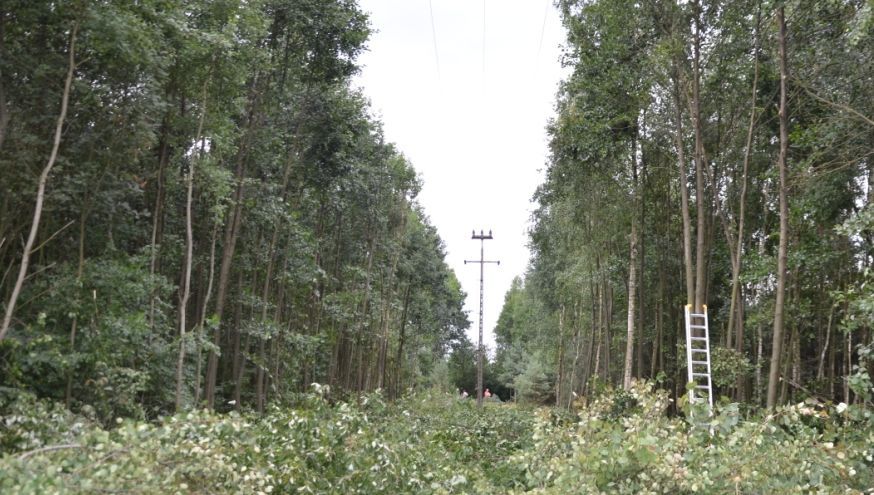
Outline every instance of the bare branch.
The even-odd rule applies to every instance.
[[[866,122],[869,126],[874,126],[874,121],[853,108],[846,105],[829,100],[817,94],[797,78],[792,79],[810,96],[823,103],[851,114]]]
[[[18,456],[18,460],[24,460],[34,455],[46,452],[69,449],[74,449],[83,448],[82,444],[60,444],[56,445],[47,446],[29,451],[23,453]]]

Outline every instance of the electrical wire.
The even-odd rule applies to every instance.
[[[539,61],[541,51],[544,37],[546,23],[549,11],[550,3],[551,5],[552,0],[546,0],[545,5],[542,24],[540,37],[538,46],[537,55],[537,60]]]
[[[439,54],[436,34],[436,30],[434,17],[433,10],[433,0],[429,0],[429,9],[432,32],[432,36],[434,51],[435,61],[437,73],[438,81],[441,75],[440,72]]]

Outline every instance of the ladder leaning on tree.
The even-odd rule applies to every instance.
[[[686,347],[688,382],[693,385],[689,388],[689,397],[690,405],[706,399],[708,406],[708,413],[712,415],[713,399],[713,392],[711,374],[711,368],[708,315],[706,305],[702,305],[702,313],[692,312],[692,305],[685,305],[685,314]]]

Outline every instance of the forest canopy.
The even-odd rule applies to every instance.
[[[558,2],[568,37],[562,61],[571,72],[558,89],[555,117],[549,126],[550,148],[545,181],[537,188],[530,240],[532,259],[527,273],[508,291],[497,328],[497,374],[523,397],[567,407],[607,383],[628,388],[634,379],[655,379],[678,399],[687,394],[684,305],[709,312],[713,379],[716,396],[770,408],[807,398],[836,403],[869,404],[874,396],[871,268],[874,258],[871,233],[874,192],[874,14],[870,1],[701,1],[563,0]]]
[[[28,391],[109,423],[117,417],[150,418],[185,407],[263,410],[266,404],[323,382],[341,393],[384,389],[392,397],[427,380],[451,344],[461,341],[468,324],[460,285],[444,260],[444,245],[416,199],[421,183],[411,163],[385,138],[365,96],[350,82],[371,29],[367,17],[352,0],[187,0],[20,2],[4,2],[0,10],[0,310],[0,391]]]

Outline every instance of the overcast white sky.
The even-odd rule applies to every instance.
[[[411,161],[425,183],[419,200],[447,246],[447,262],[454,269],[468,296],[466,305],[472,324],[469,334],[476,343],[478,319],[479,265],[464,264],[464,259],[479,259],[480,242],[471,240],[471,230],[493,230],[494,240],[485,241],[485,259],[502,261],[500,266],[486,265],[484,327],[487,346],[494,348],[493,329],[513,277],[523,274],[528,262],[527,233],[532,208],[531,195],[542,180],[547,154],[546,123],[553,114],[554,95],[563,73],[559,60],[564,31],[551,0],[359,0],[362,9],[369,13],[373,32],[368,51],[359,58],[363,70],[357,81],[372,102],[374,111],[383,122],[386,135]]]

